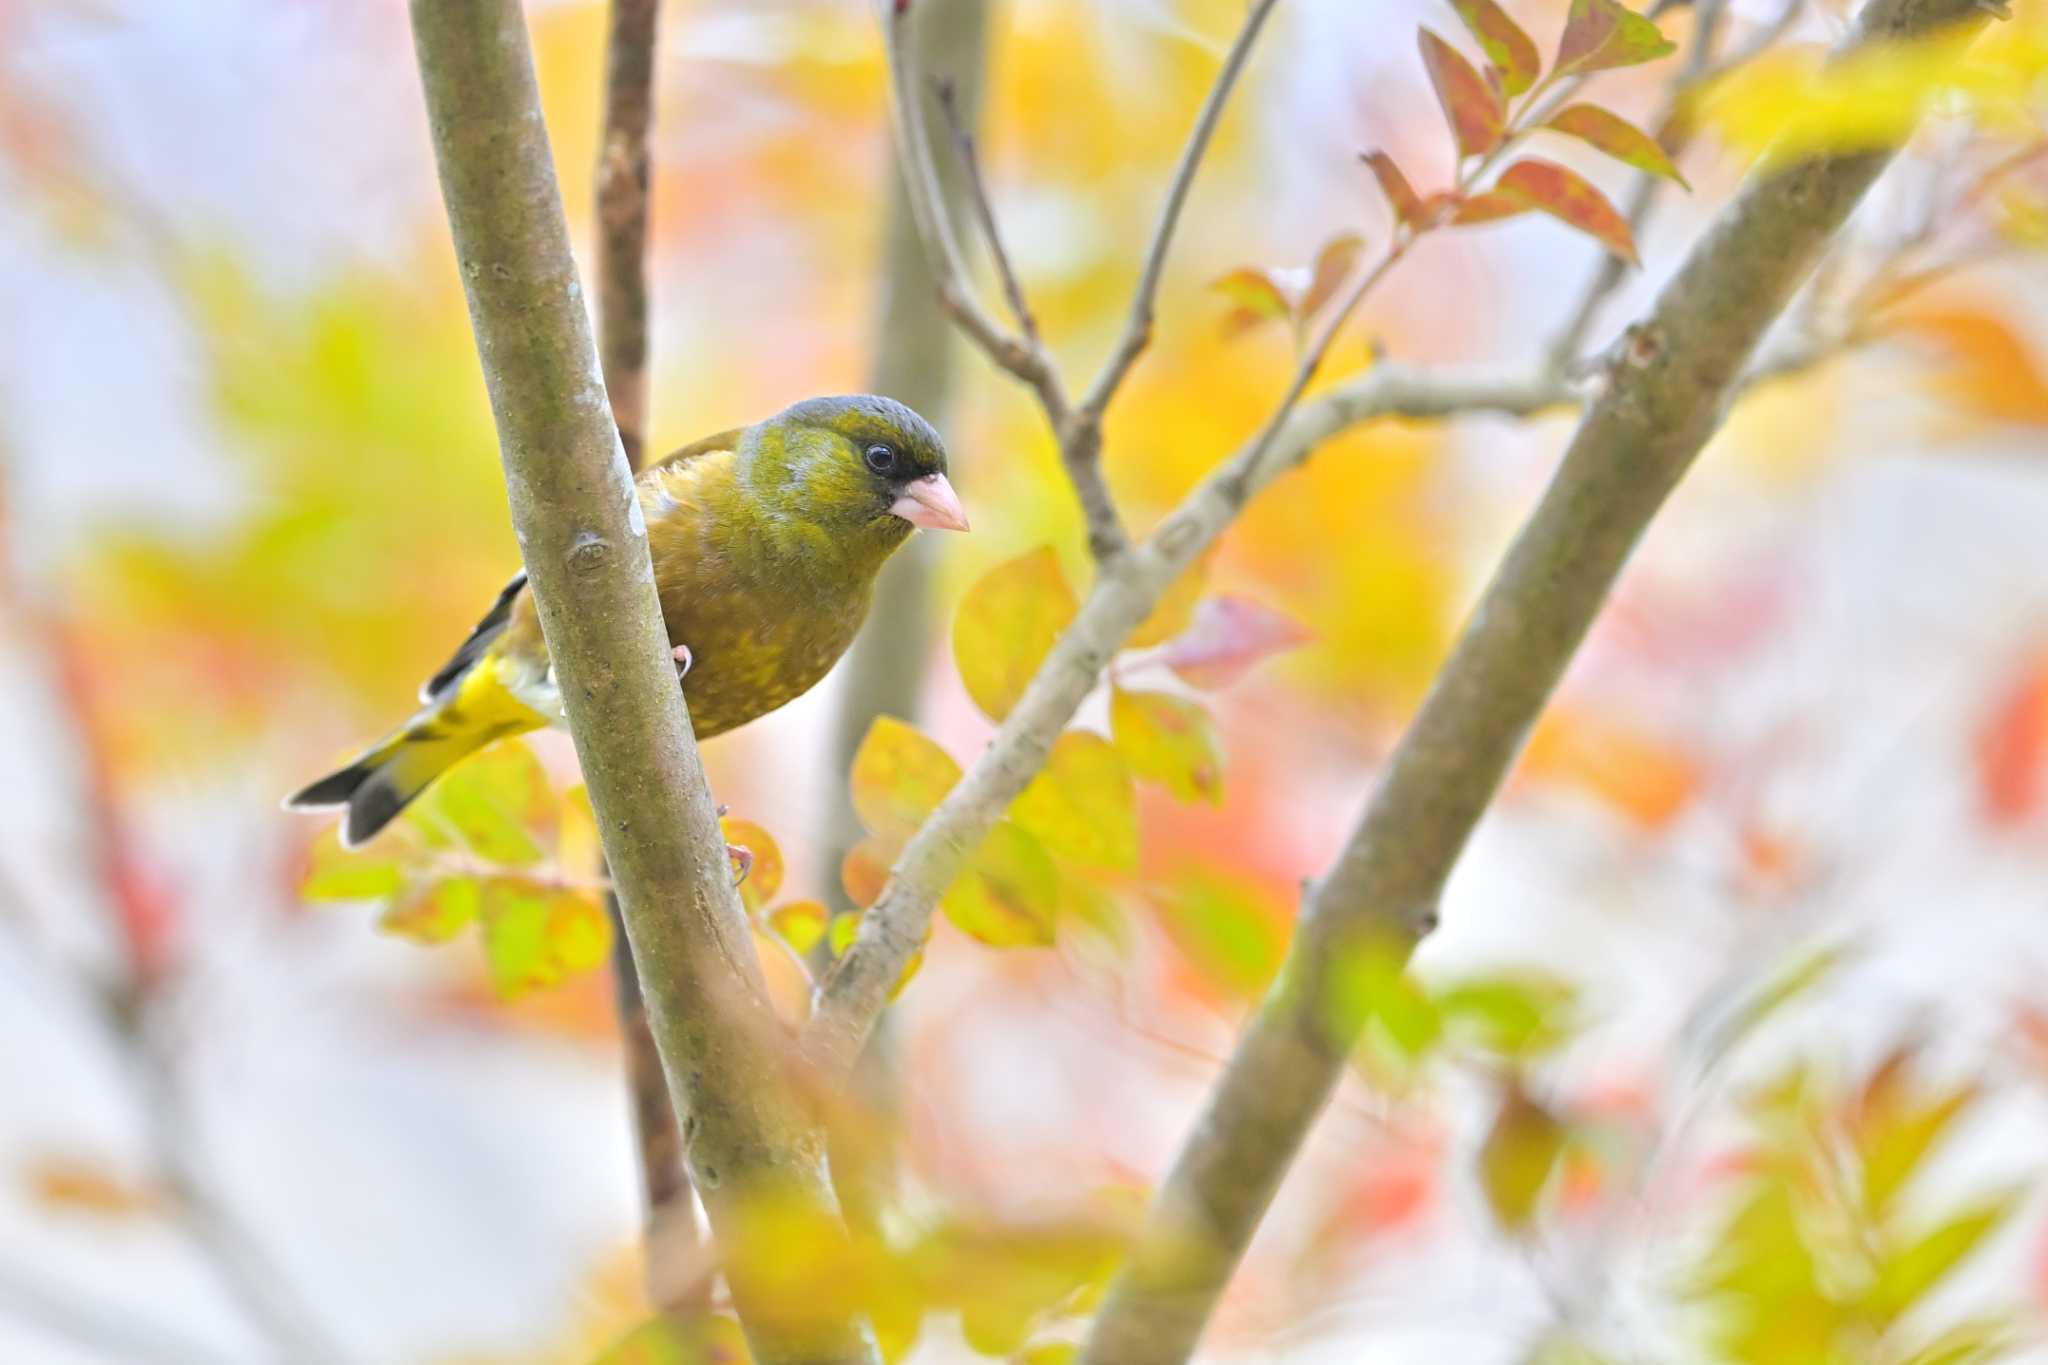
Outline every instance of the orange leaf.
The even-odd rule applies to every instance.
[[[1452,5],[1489,60],[1500,73],[1505,95],[1512,97],[1520,94],[1532,85],[1541,68],[1540,55],[1533,40],[1492,0],[1452,0]]]
[[[47,1155],[34,1160],[25,1173],[29,1193],[38,1202],[50,1208],[87,1213],[101,1217],[123,1218],[154,1214],[163,1211],[167,1202],[163,1192],[134,1182],[99,1165],[69,1156]]]
[[[785,869],[783,857],[775,840],[764,828],[750,821],[728,818],[720,821],[724,839],[729,847],[746,849],[752,860],[738,888],[742,902],[750,913],[758,911],[774,898],[783,881]]]
[[[1419,228],[1426,220],[1425,206],[1391,156],[1381,149],[1361,153],[1361,158],[1372,172],[1398,224],[1413,231]]]
[[[844,857],[841,869],[841,883],[851,903],[864,909],[879,898],[888,877],[891,857],[889,848],[874,836],[868,836],[853,846]]]
[[[1690,188],[1662,146],[1648,134],[1605,109],[1588,104],[1574,104],[1563,109],[1544,123],[1543,127],[1581,140],[1627,164]]]
[[[1531,211],[1533,206],[1520,196],[1503,191],[1488,191],[1460,202],[1451,219],[1452,225],[1463,226],[1479,225],[1517,216]]]
[[[1497,145],[1505,129],[1505,108],[1500,90],[1488,83],[1456,49],[1425,27],[1419,31],[1418,41],[1426,69],[1454,136],[1460,156],[1483,155]]]
[[[1994,421],[2030,425],[2048,425],[2048,380],[2033,347],[2006,318],[1993,311],[1969,306],[1916,310],[1903,320],[1904,326],[1935,344],[1946,362],[1936,381],[1942,395],[1974,416]]]
[[[1545,713],[1529,739],[1520,770],[1525,775],[1568,783],[1605,801],[1643,830],[1654,831],[1668,826],[1699,792],[1703,781],[1698,763],[1682,751],[1651,736],[1583,709],[1560,707]]]
[[[1519,197],[1532,207],[1589,234],[1630,264],[1639,264],[1632,234],[1626,221],[1601,192],[1573,171],[1543,160],[1529,158],[1515,162],[1498,179],[1493,193]]]
[[[1665,38],[1652,21],[1625,8],[1615,0],[1573,0],[1552,75],[1590,72],[1634,65],[1667,55],[1675,50],[1675,44]]]
[[[2024,822],[2041,809],[2048,775],[2048,655],[2032,660],[2017,677],[2008,682],[1977,731],[1974,746],[1980,805],[1988,822],[2008,827]]]

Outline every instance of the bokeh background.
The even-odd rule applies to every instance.
[[[279,796],[395,719],[516,564],[491,430],[432,171],[403,6],[392,0],[10,0],[0,30],[0,1360],[35,1362],[295,1360],[472,1363],[582,1361],[638,1319],[637,1179],[606,975],[586,950],[528,980],[494,963],[474,931],[423,947],[363,896],[305,895],[323,822],[278,811]],[[1945,124],[1872,197],[1844,270],[1913,250],[1966,261],[1861,348],[1745,397],[1650,537],[1460,870],[1414,972],[1419,1032],[1369,1045],[1282,1195],[1209,1340],[1218,1360],[2042,1360],[2048,1260],[2048,405],[2041,263],[2020,233],[1975,232],[1943,187],[1984,149]],[[1225,760],[1219,801],[1142,790],[1142,857],[1042,947],[996,952],[943,925],[892,1026],[903,1146],[899,1215],[1013,1222],[1126,1215],[1159,1174],[1285,942],[1297,885],[1332,855],[1471,597],[1563,447],[1563,416],[1353,431],[1265,495],[1207,564],[1207,583],[1293,620],[1307,638],[1208,698]],[[880,42],[866,7],[832,0],[678,0],[664,6],[655,155],[652,449],[749,422],[805,394],[864,390],[895,347],[927,344],[880,326],[892,186]],[[1301,267],[1333,233],[1390,231],[1358,150],[1390,148],[1420,186],[1446,182],[1452,156],[1411,40],[1417,22],[1455,32],[1448,7],[1307,0],[1283,6],[1196,190],[1163,296],[1159,337],[1109,424],[1108,474],[1132,522],[1148,526],[1265,416],[1293,362],[1284,327],[1225,336],[1215,278],[1240,266]],[[994,196],[1049,341],[1080,370],[1112,340],[1163,184],[1242,7],[1231,0],[1007,0],[991,6],[983,128]],[[941,416],[975,532],[934,547],[926,642],[895,662],[921,728],[965,763],[991,730],[958,681],[946,630],[961,593],[989,567],[1049,543],[1075,585],[1088,578],[1077,513],[1028,397],[963,351]],[[1367,304],[1329,366],[1340,381],[1382,352],[1413,361],[1520,361],[1549,340],[1599,264],[1594,243],[1539,218],[1429,239]],[[719,797],[781,850],[783,898],[838,907],[846,688],[842,677],[706,752]],[[566,204],[588,243],[604,7],[565,0],[528,7]],[[1693,192],[1665,196],[1596,343],[1635,314],[1742,172],[1742,156],[1708,134],[1684,159]],[[1655,64],[1602,79],[1603,103],[1646,118],[1670,72]],[[943,1316],[924,1325],[919,1359],[973,1359],[976,1333]],[[532,743],[551,792],[575,780],[566,738]],[[1826,42],[1843,16],[1815,4],[1785,41]],[[1510,6],[1548,50],[1564,6]],[[1553,148],[1620,199],[1623,168]],[[1767,27],[1777,4],[1732,10],[1737,35]]]

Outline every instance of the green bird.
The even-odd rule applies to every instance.
[[[946,475],[947,455],[939,434],[918,414],[888,398],[860,395],[803,400],[755,426],[723,432],[681,448],[639,474],[636,485],[663,615],[695,734],[702,739],[731,731],[785,704],[817,684],[847,649],[869,609],[876,573],[915,528],[968,530],[967,520]],[[347,808],[340,841],[352,847],[372,838],[447,769],[492,741],[563,722],[562,699],[524,571],[516,574],[455,654],[421,689],[422,707],[412,718],[346,766],[306,786],[285,802],[294,809]]]

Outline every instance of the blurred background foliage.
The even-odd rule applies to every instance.
[[[639,1338],[633,1192],[588,819],[561,736],[500,748],[441,787],[394,838],[352,858],[275,798],[396,715],[517,559],[396,4],[30,0],[0,9],[0,366],[7,774],[0,890],[11,1103],[0,1129],[0,1354],[20,1359],[650,1360],[734,1359],[726,1328]],[[1791,74],[1842,26],[1840,6],[1811,3],[1785,27],[1786,54],[1730,81],[1597,341],[1647,297],[1789,109],[1839,141],[1883,93],[1936,87],[1954,103],[1875,198],[1800,316],[1811,325],[1901,296],[1864,347],[1749,396],[1636,564],[1531,745],[1412,973],[1361,964],[1341,1003],[1373,1015],[1367,1047],[1227,1301],[1211,1349],[1248,1360],[2044,1360],[2047,872],[2048,532],[2038,22],[2025,5],[1985,80],[1909,66],[1812,92]],[[1565,416],[1351,431],[1258,502],[1138,642],[959,886],[898,1014],[900,1177],[876,1228],[803,1279],[866,1297],[891,1350],[1061,1360],[1143,1195],[1285,947],[1299,880],[1323,865],[1568,426]],[[653,449],[752,420],[803,394],[861,389],[870,370],[890,175],[879,42],[859,6],[686,0],[664,5],[654,199]],[[921,713],[877,723],[849,774],[826,763],[833,686],[707,751],[778,1003],[792,1016],[908,832],[972,757],[1088,579],[1080,522],[1034,408],[967,357],[947,432],[975,529],[939,559]],[[1302,269],[1340,232],[1383,246],[1392,224],[1357,151],[1387,147],[1422,189],[1450,183],[1450,147],[1411,42],[1416,24],[1458,32],[1448,8],[1287,6],[1203,175],[1163,295],[1158,339],[1108,425],[1109,480],[1133,524],[1147,528],[1267,414],[1293,363],[1287,328],[1229,326],[1228,272]],[[1231,0],[994,3],[983,139],[998,206],[1047,338],[1081,363],[1112,344],[1163,184],[1242,7]],[[1598,264],[1596,246],[1535,219],[1433,239],[1366,305],[1324,383],[1374,361],[1517,361],[1547,341]],[[545,98],[572,225],[588,239],[604,7],[559,0],[530,6]],[[1602,100],[1648,122],[1669,64],[1604,77]],[[868,836],[840,866],[820,831],[844,783]],[[1549,52],[1566,6],[1509,6]],[[1777,5],[1733,5],[1732,42],[1773,29]],[[1558,151],[1619,201],[1622,168]],[[1694,16],[1675,5],[1659,24],[1683,46]]]

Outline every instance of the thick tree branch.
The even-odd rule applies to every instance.
[[[1622,348],[1604,391],[1582,422],[1553,482],[1492,579],[1343,852],[1306,898],[1296,939],[1277,982],[1256,1013],[1164,1185],[1129,1261],[1111,1288],[1082,1357],[1093,1365],[1173,1365],[1186,1360],[1301,1142],[1334,1089],[1366,1019],[1334,987],[1365,953],[1406,954],[1434,922],[1440,893],[1461,850],[1643,531],[1718,424],[1759,342],[1891,155],[1868,153],[1815,159],[1758,179],[1725,211]],[[1973,0],[1871,0],[1851,41],[1860,44],[1917,36],[1969,19]]]
[[[782,1052],[658,612],[645,531],[603,384],[569,246],[519,0],[413,0],[412,23],[438,168],[500,442],[514,521],[646,996],[649,1022],[681,1113],[689,1160],[726,1257],[727,1278],[756,1358],[766,1362],[875,1360],[866,1332],[842,1314],[777,1292],[780,1268],[758,1254],[765,1218],[789,1237],[842,1236],[824,1169],[821,1138],[789,1087]]]
[[[643,464],[648,407],[649,304],[646,264],[651,176],[648,142],[654,114],[659,0],[612,0],[609,15],[603,114],[595,192],[598,349],[607,395],[628,463],[637,471]],[[708,1257],[684,1160],[676,1107],[668,1091],[616,893],[604,897],[615,933],[611,972],[643,1191],[645,1284],[650,1303],[665,1313],[703,1308],[709,1297]]]

